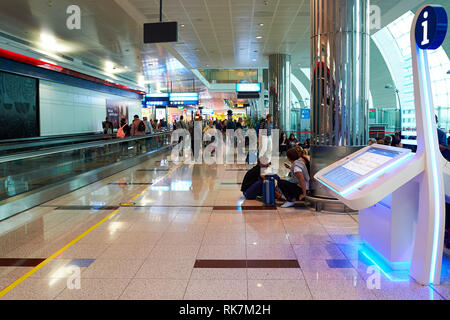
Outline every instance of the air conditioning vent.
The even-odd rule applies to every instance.
[[[60,54],[59,56],[66,60],[73,62],[74,60],[74,58],[72,58],[63,54]]]
[[[273,16],[273,12],[262,11],[258,11],[254,13],[254,17],[271,17]]]
[[[103,71],[102,69],[91,64],[84,62],[82,62],[83,65],[88,67],[91,68],[101,71]]]
[[[14,36],[12,36],[8,34],[1,32],[0,33],[0,37],[2,37],[24,45],[29,46],[31,45],[31,43],[25,40],[23,40]]]

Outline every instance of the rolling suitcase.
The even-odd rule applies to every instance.
[[[264,180],[263,187],[263,201],[265,206],[274,206],[275,204],[275,177],[272,175],[266,175]]]

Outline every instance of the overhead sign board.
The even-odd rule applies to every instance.
[[[170,95],[169,100],[171,105],[198,105],[199,103],[199,94],[197,93],[170,93]]]
[[[236,86],[236,92],[240,92],[251,93],[249,92],[256,93],[260,93],[261,91],[261,83],[237,83]]]
[[[147,107],[148,105],[153,106],[164,106],[169,105],[169,94],[167,93],[153,93],[149,94],[146,94],[145,99]]]

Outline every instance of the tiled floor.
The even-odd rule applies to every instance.
[[[39,269],[27,277],[5,295],[4,299],[216,299],[224,300],[241,299],[450,299],[450,265],[447,257],[442,267],[442,284],[434,288],[419,286],[404,273],[380,273],[379,289],[373,287],[368,269],[372,264],[360,252],[362,243],[358,235],[357,216],[317,213],[305,208],[263,208],[259,201],[240,202],[240,183],[246,171],[233,166],[182,165],[174,171],[175,165],[167,160],[167,156],[160,156],[114,176],[71,193],[0,223],[0,258],[46,259],[105,218],[110,217]],[[32,266],[8,266],[9,260],[0,260],[0,291],[28,272],[34,270]],[[135,207],[119,207],[122,202],[135,202]],[[404,281],[390,281],[389,277],[398,277]],[[284,260],[280,264],[273,260]]]

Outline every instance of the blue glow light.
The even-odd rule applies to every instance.
[[[403,270],[403,271],[392,270],[389,266],[380,256],[381,254],[379,253],[369,245],[365,242],[361,248],[359,252],[372,263],[376,266],[385,277],[392,282],[405,282],[410,280],[409,274],[409,270],[407,271]],[[404,264],[409,267],[410,263],[406,262],[404,263],[398,263],[400,264]]]
[[[440,215],[441,216],[440,210],[441,204],[440,205],[439,178],[437,168],[439,164],[437,160],[437,154],[441,151],[437,149],[436,142],[433,138],[434,134],[428,134],[429,139],[428,144],[430,147],[431,167],[433,176],[434,188],[434,195],[435,201],[434,206],[435,212],[434,227],[433,242],[431,262],[430,279],[429,280],[432,285],[435,281],[435,274],[439,246]],[[422,86],[424,90],[424,96],[426,120],[429,127],[433,127],[432,119],[430,111],[430,107],[429,103],[432,98],[428,90],[428,84],[426,75],[428,74],[427,66],[425,58],[426,52],[423,50],[417,49],[420,60],[422,79]]]

